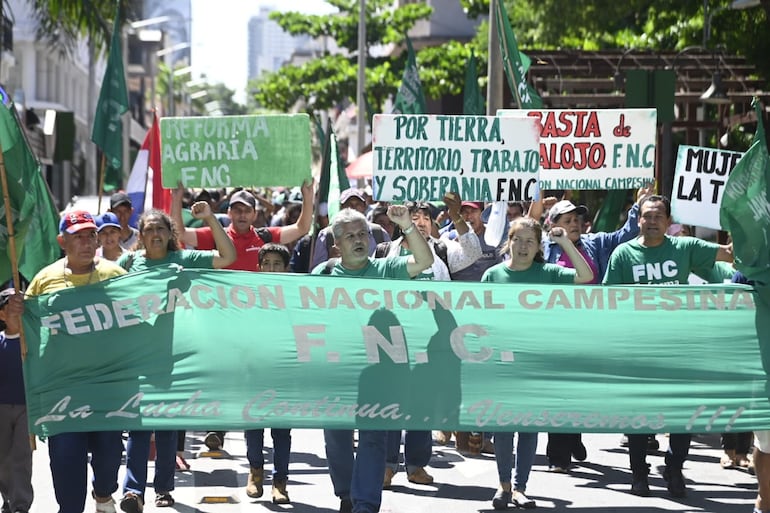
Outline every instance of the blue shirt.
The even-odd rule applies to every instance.
[[[610,233],[605,232],[581,234],[578,245],[582,247],[587,255],[592,259],[598,270],[597,280],[600,281],[605,274],[611,254],[618,245],[633,239],[639,234],[638,220],[639,212],[639,205],[635,203],[628,212],[627,221],[619,230]],[[545,262],[556,263],[562,255],[563,250],[557,243],[550,241],[545,244],[543,249]]]
[[[4,331],[0,335],[0,404],[22,405],[26,405],[21,356],[20,343],[20,339],[18,335],[12,338],[6,338]]]

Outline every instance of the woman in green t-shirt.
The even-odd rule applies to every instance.
[[[512,221],[507,240],[501,250],[511,258],[488,269],[481,278],[481,282],[520,283],[553,283],[576,284],[589,283],[593,278],[593,272],[584,258],[571,241],[563,228],[554,227],[549,234],[552,241],[556,242],[574,263],[575,269],[567,268],[544,262],[542,250],[542,228],[536,220],[528,217],[521,217]],[[537,505],[525,495],[527,482],[536,452],[538,433],[525,433],[519,432],[516,447],[516,468],[513,485],[511,479],[513,466],[514,432],[497,432],[494,437],[495,455],[498,471],[500,486],[492,501],[494,509],[507,509],[510,502],[522,508],[533,508]]]

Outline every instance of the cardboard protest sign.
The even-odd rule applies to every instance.
[[[717,230],[721,229],[719,214],[726,182],[734,167],[743,155],[743,153],[709,148],[680,145],[678,150],[675,171],[673,193],[671,200],[672,216],[678,223],[700,226]]]
[[[635,189],[654,179],[656,131],[656,109],[548,110],[522,110],[500,109],[496,114],[503,117],[529,117],[537,119],[540,125],[540,185],[542,189],[600,190],[611,189]]]
[[[299,185],[309,174],[311,162],[310,129],[308,114],[290,115],[240,116],[194,117],[164,118],[160,119],[161,135],[163,187],[174,188],[180,180],[184,186],[197,188],[249,186],[284,186]]]
[[[411,115],[375,115],[373,123],[373,191],[376,200],[391,201],[426,201],[441,200],[447,191],[457,192],[466,201],[502,201],[531,200],[535,194],[539,165],[538,145],[539,131],[536,120],[527,118],[504,118],[489,116]]]

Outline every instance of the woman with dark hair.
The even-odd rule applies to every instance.
[[[205,251],[180,249],[178,231],[168,214],[159,210],[149,210],[139,218],[139,251],[124,254],[117,263],[130,273],[170,264],[177,264],[187,268],[223,268],[235,261],[236,252],[232,242],[214,215],[209,204],[203,200],[192,205],[191,210],[193,216],[204,221],[211,229],[216,245],[216,251]],[[126,475],[123,488],[124,495],[120,504],[121,509],[128,513],[141,513],[143,509],[145,488],[147,480],[147,467],[152,431],[130,430],[126,449]],[[153,484],[156,494],[155,507],[171,507],[175,502],[170,492],[174,489],[174,476],[177,452],[177,431],[155,431],[156,451],[155,474]],[[183,194],[182,189],[177,189],[173,194]]]
[[[518,283],[553,283],[578,284],[587,283],[593,280],[593,271],[563,228],[553,227],[549,234],[552,241],[556,242],[571,259],[575,269],[563,267],[553,264],[545,263],[541,249],[542,229],[538,221],[528,217],[520,217],[511,222],[507,240],[500,252],[510,255],[510,259],[489,268],[481,278],[481,282]],[[494,439],[496,460],[500,486],[492,501],[495,510],[507,509],[510,502],[521,508],[534,508],[537,504],[525,495],[527,483],[536,452],[538,433],[519,433],[515,451],[515,478],[512,485],[511,478],[513,468],[514,432],[496,432]]]

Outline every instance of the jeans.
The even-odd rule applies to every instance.
[[[121,431],[62,433],[49,437],[48,442],[50,465],[56,499],[59,506],[59,513],[83,513],[85,506],[87,487],[87,475],[88,453],[91,452],[91,465],[93,472],[93,486],[94,494],[99,497],[110,497],[118,488],[118,473],[121,463],[123,447]]]
[[[126,474],[123,487],[123,493],[130,492],[144,497],[147,480],[147,467],[152,431],[131,430],[129,436],[126,451],[127,455],[126,464]],[[178,431],[155,431],[156,454],[155,471],[153,486],[156,493],[165,493],[174,490],[174,480]]]
[[[556,467],[560,467],[565,469],[569,467],[572,461],[572,455],[574,448],[581,444],[581,434],[577,433],[548,433],[548,442],[546,452],[547,457],[550,465]]]
[[[669,438],[669,447],[665,457],[665,464],[668,469],[672,469],[681,470],[684,462],[688,455],[690,442],[693,435],[689,434],[670,433]],[[628,434],[628,446],[631,470],[635,473],[642,472],[646,474],[647,470],[646,460],[647,446],[649,434]]]
[[[513,483],[513,489],[522,491],[526,490],[527,483],[537,450],[538,433],[525,433],[519,432],[516,445],[515,464],[515,477]],[[514,465],[513,446],[514,432],[497,432],[494,437],[495,451],[495,457],[500,483],[511,483],[511,476]]]
[[[342,499],[348,498],[353,502],[353,513],[375,513],[380,510],[386,455],[386,431],[358,430],[359,441],[355,459],[353,452],[353,430],[324,430],[327,459],[335,495]]]
[[[270,432],[273,442],[273,481],[287,479],[291,448],[291,430],[271,428]],[[247,448],[247,458],[252,468],[263,468],[264,464],[264,456],[263,452],[264,444],[264,429],[245,430],[244,435]]]
[[[432,453],[432,431],[420,431],[408,430],[405,432],[404,447],[404,460],[407,474],[412,474],[417,468],[427,466],[430,460]],[[398,472],[402,431],[389,431],[386,433],[387,439],[387,453],[386,458],[387,466],[395,472]]]

